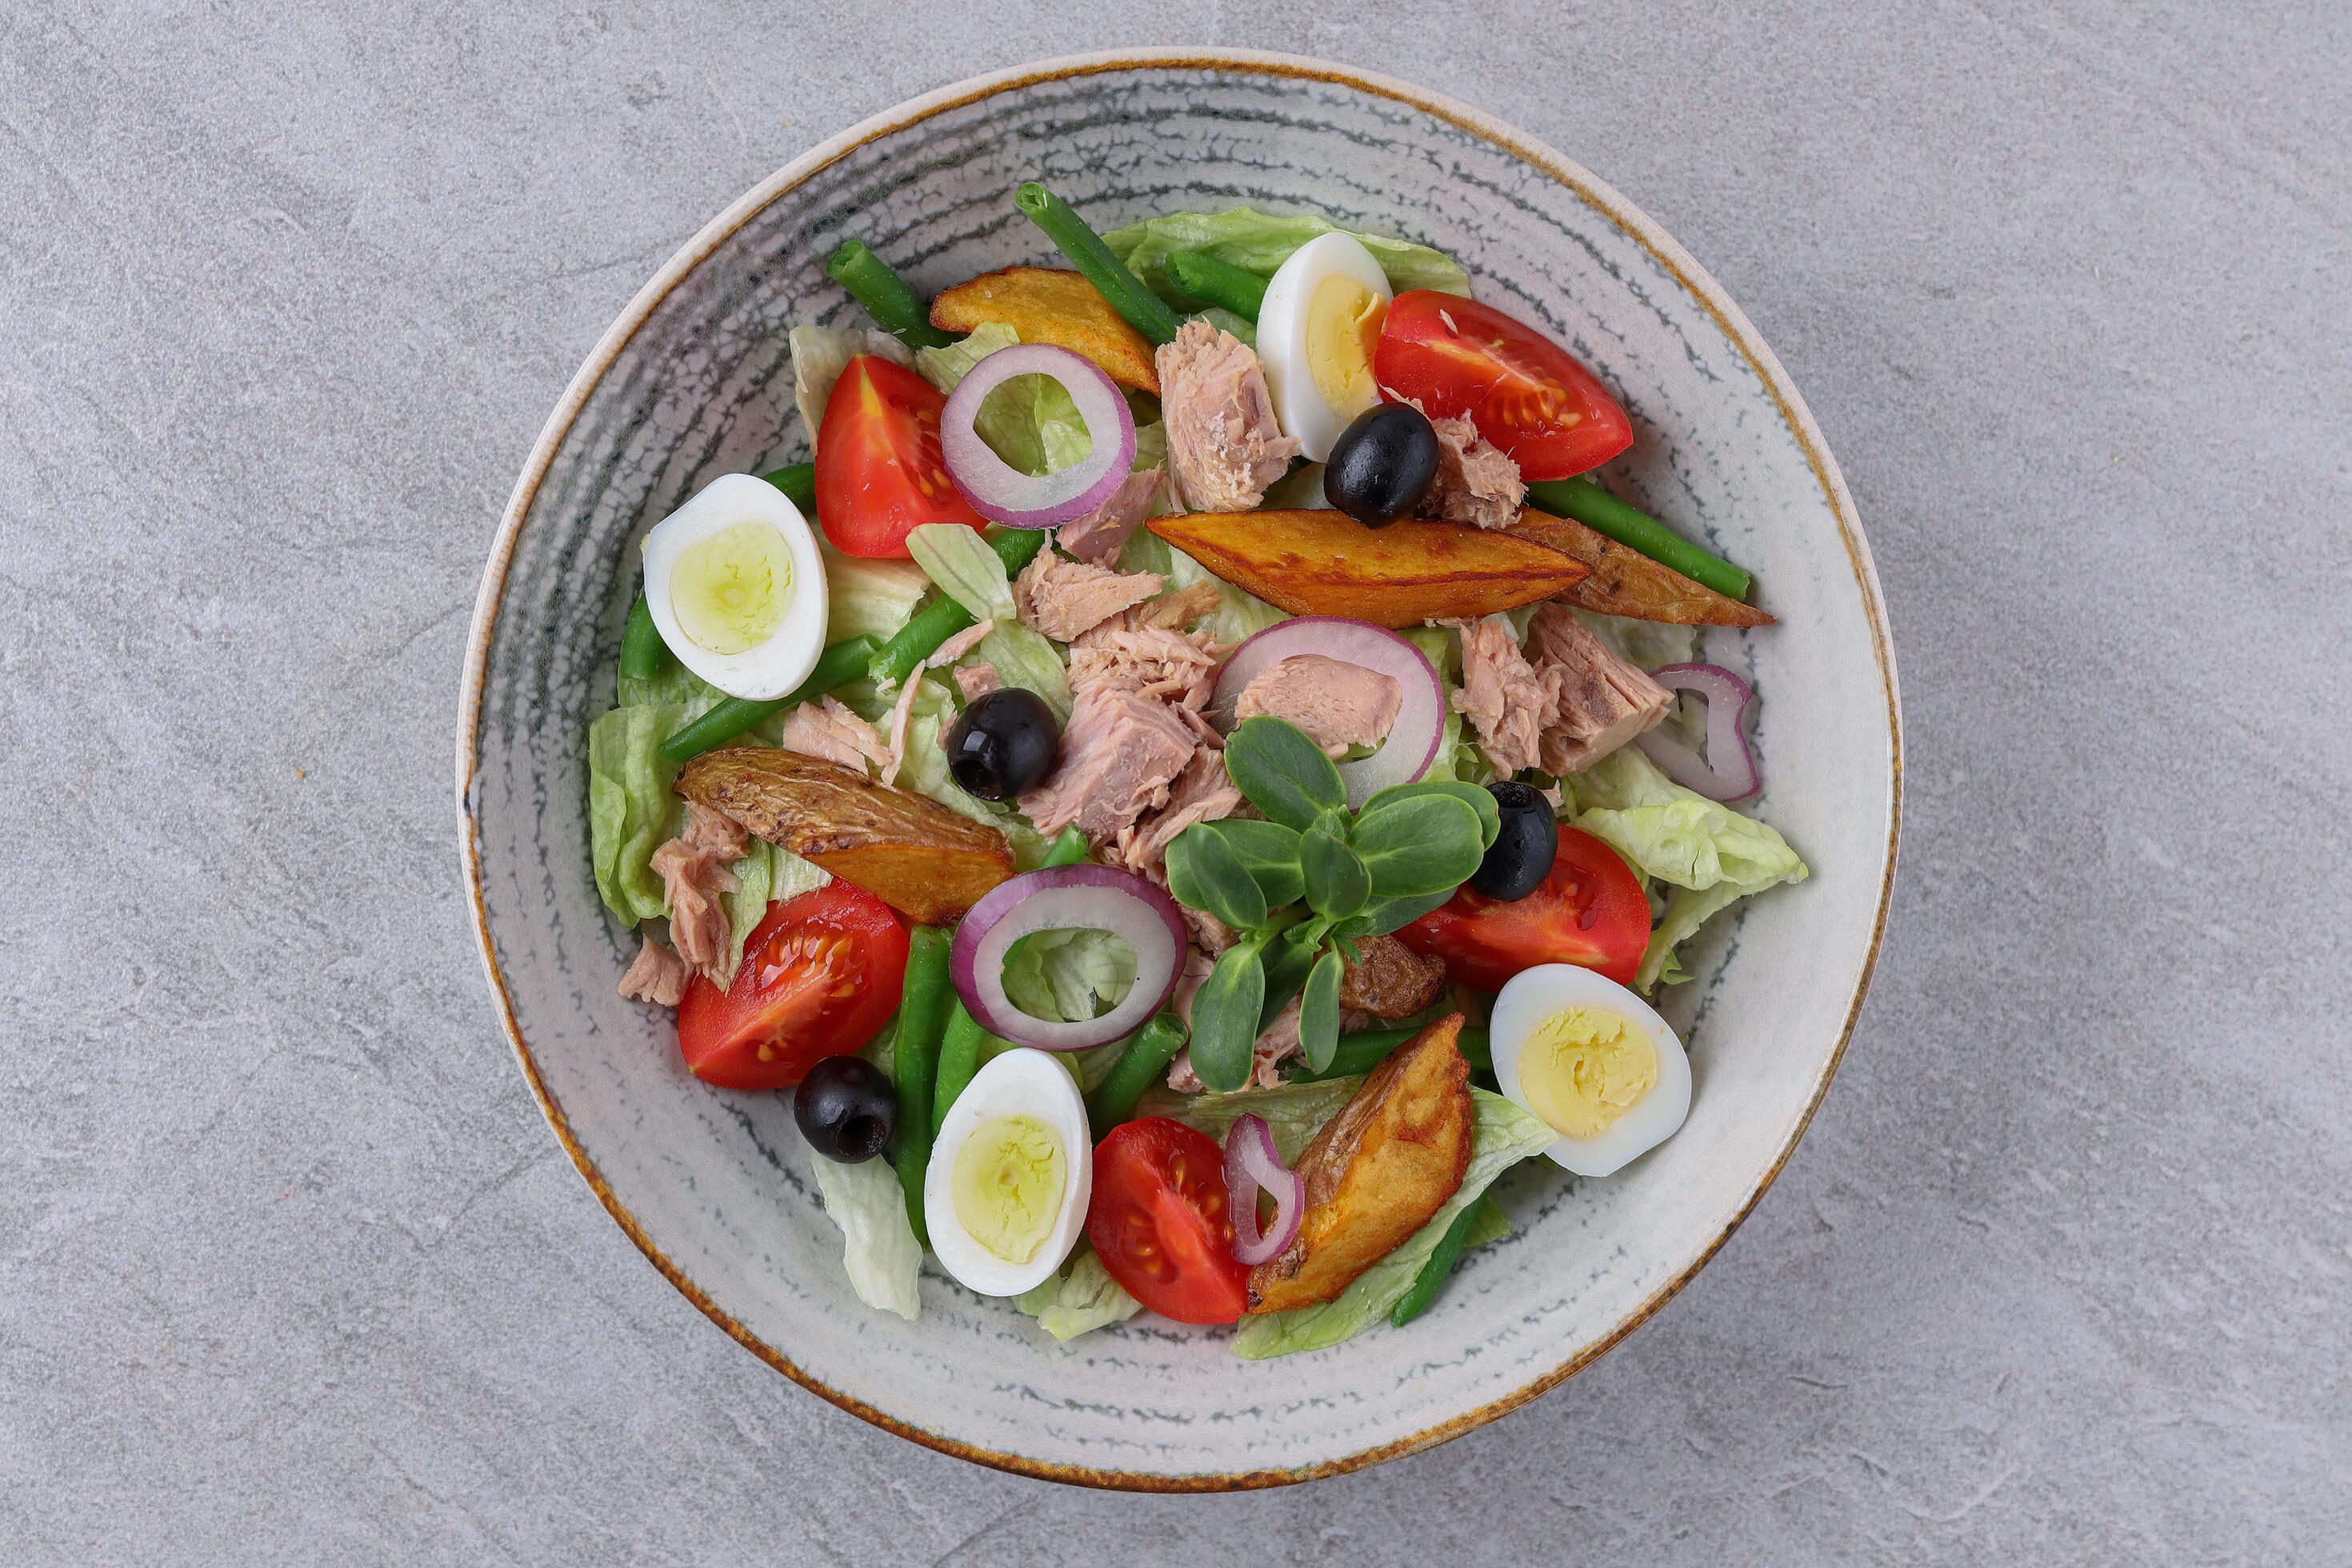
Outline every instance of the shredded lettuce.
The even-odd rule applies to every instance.
[[[1131,945],[1112,933],[1097,930],[1067,929],[1041,931],[1021,940],[1008,955],[1003,973],[1004,990],[1013,1004],[1033,1016],[1066,1023],[1097,1018],[1118,1005],[1133,986],[1137,959]]]
[[[1043,853],[1045,842],[1022,816],[1000,810],[966,793],[953,782],[940,735],[952,722],[954,700],[937,679],[923,675],[913,703],[903,763],[895,781],[896,786],[929,797],[973,820],[1000,830],[1008,840],[1017,866],[1034,868]],[[873,721],[887,723],[889,701],[873,704],[880,716]],[[848,700],[854,709],[860,706],[855,697]]]
[[[1777,830],[1674,783],[1638,750],[1628,746],[1561,782],[1576,809],[1571,825],[1611,844],[1638,872],[1672,886],[1635,978],[1642,992],[1685,976],[1674,957],[1675,948],[1697,931],[1710,917],[1738,900],[1778,884],[1804,880],[1810,870]]]
[[[1576,617],[1605,645],[1621,657],[1650,671],[1669,664],[1694,662],[1698,657],[1699,627],[1622,617],[1577,609]]]
[[[1490,1192],[1480,1196],[1464,1243],[1465,1251],[1502,1240],[1511,1235],[1511,1226],[1507,1217],[1495,1201]]]
[[[960,524],[924,524],[910,530],[906,542],[912,559],[939,588],[975,619],[1012,619],[1015,611],[1009,576],[1002,560],[977,530]]]
[[[691,714],[679,704],[646,704],[615,709],[591,723],[588,752],[588,795],[593,864],[599,890],[607,907],[630,925],[664,915],[667,906],[662,880],[649,867],[651,853],[670,837],[680,808],[671,790],[677,769],[658,758],[657,745]]]
[[[1007,465],[1032,475],[1047,474],[1084,459],[1092,450],[1092,437],[1067,391],[1051,377],[1033,375],[1014,377],[984,397],[974,416],[973,427]],[[1001,322],[985,322],[955,344],[915,352],[915,368],[943,393],[951,391],[983,357],[1020,342],[1014,328]]]
[[[825,639],[830,643],[862,635],[885,642],[905,626],[930,583],[922,568],[910,560],[851,557],[834,549],[820,534],[819,546],[826,572],[828,608]]]
[[[1034,1318],[1060,1342],[1086,1332],[1127,1320],[1141,1310],[1141,1305],[1113,1279],[1092,1249],[1076,1255],[1064,1272],[1049,1278],[1037,1287],[1013,1299],[1016,1308]]]
[[[1479,1201],[1500,1172],[1549,1146],[1559,1135],[1549,1124],[1498,1095],[1471,1089],[1475,1118],[1472,1158],[1460,1187],[1423,1228],[1360,1275],[1330,1302],[1246,1319],[1232,1342],[1234,1353],[1252,1360],[1327,1348],[1343,1342],[1385,1315],[1411,1287],[1451,1223],[1465,1206]]]
[[[792,329],[787,338],[793,363],[794,399],[804,422],[812,449],[816,443],[831,393],[851,359],[862,354],[878,355],[902,366],[912,366],[912,355],[903,343],[887,332],[871,329],[836,329],[803,324]]]
[[[904,1190],[887,1161],[877,1159],[846,1164],[819,1156],[811,1162],[825,1213],[841,1230],[844,1239],[844,1266],[855,1291],[864,1303],[912,1321],[919,1319],[919,1279],[922,1255],[908,1217]]]
[[[1198,312],[1202,319],[1213,326],[1231,334],[1246,346],[1254,350],[1256,345],[1256,323],[1222,307],[1210,307]]]
[[[1325,464],[1304,462],[1295,466],[1265,490],[1262,504],[1265,510],[1335,510],[1325,490]]]
[[[1289,1084],[1269,1089],[1255,1089],[1198,1096],[1170,1114],[1222,1143],[1235,1121],[1244,1113],[1255,1113],[1266,1121],[1284,1163],[1293,1164],[1318,1130],[1343,1108],[1364,1080],[1360,1075]]]
[[[1160,569],[1171,589],[1183,589],[1196,583],[1207,583],[1214,588],[1221,601],[1220,607],[1197,623],[1198,629],[1222,643],[1237,644],[1290,617],[1286,612],[1213,574],[1190,555],[1172,547],[1166,547],[1166,566]],[[1157,538],[1141,529],[1135,539]]]
[[[1292,253],[1313,238],[1339,229],[1327,219],[1314,215],[1276,216],[1237,206],[1221,213],[1176,212],[1126,226],[1104,235],[1105,245],[1154,291],[1176,302],[1190,303],[1167,275],[1164,258],[1174,249],[1192,249],[1269,278]],[[1428,288],[1466,296],[1471,291],[1467,273],[1448,256],[1424,245],[1356,233],[1381,268],[1395,291]]]
[[[994,667],[1004,685],[1027,689],[1041,697],[1064,722],[1071,716],[1072,700],[1066,668],[1049,639],[1017,622],[1009,576],[1001,558],[977,531],[958,524],[929,524],[909,531],[908,551],[940,589],[977,620],[991,619],[995,624],[975,651]]]

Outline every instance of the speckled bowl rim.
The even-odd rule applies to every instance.
[[[1674,239],[1612,187],[1561,153],[1481,110],[1399,79],[1331,62],[1267,51],[1175,47],[1072,55],[972,78],[908,100],[833,137],[790,163],[706,226],[635,296],[576,374],[538,439],[503,514],[476,604],[463,672],[456,757],[460,858],[487,976],[521,1071],[555,1135],[604,1208],[653,1266],[709,1318],[767,1364],[841,1409],[910,1441],[983,1466],[1061,1483],[1139,1491],[1205,1492],[1261,1489],[1346,1473],[1441,1444],[1518,1408],[1588,1366],[1655,1313],[1707,1264],[1751,1213],[1801,1142],[1849,1045],[1882,945],[1895,875],[1903,784],[1900,702],[1892,644],[1872,556],[1843,480],[1811,416],[1776,357],[1723,289]],[[1692,1262],[1590,1346],[1504,1398],[1398,1439],[1308,1467],[1205,1474],[1165,1474],[1055,1464],[971,1445],[912,1425],[825,1384],[736,1321],[662,1251],[599,1173],[545,1082],[514,1013],[490,934],[471,797],[488,658],[509,564],[538,489],[584,405],[624,348],[673,289],[756,215],[814,174],[866,143],[976,100],[1037,83],[1137,69],[1203,69],[1332,82],[1404,103],[1486,139],[1555,180],[1643,246],[1696,299],[1751,363],[1807,458],[1840,530],[1861,595],[1884,687],[1891,768],[1885,868],[1869,945],[1834,1048],[1789,1140],[1730,1219]]]

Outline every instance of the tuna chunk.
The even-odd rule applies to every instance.
[[[1462,631],[1464,641],[1463,685],[1454,695],[1453,706],[1469,718],[1493,766],[1506,776],[1537,764],[1543,729],[1552,717],[1559,678],[1546,679],[1526,658],[1505,621],[1488,617],[1472,621],[1445,622]]]
[[[1149,517],[1164,477],[1164,466],[1155,465],[1150,468],[1130,474],[1099,508],[1059,528],[1055,538],[1061,549],[1081,562],[1109,567],[1138,527]]]
[[[685,831],[654,850],[649,864],[664,883],[673,947],[687,965],[724,987],[733,980],[731,925],[721,898],[738,886],[728,867],[745,854],[749,841],[742,829],[729,817],[697,802],[688,802]]]
[[[1339,996],[1343,1013],[1355,1012],[1383,1021],[1402,1020],[1432,1005],[1446,985],[1444,961],[1417,953],[1391,936],[1359,938],[1358,948],[1361,963],[1345,967]]]
[[[992,619],[983,619],[950,637],[924,660],[923,668],[927,669],[952,666],[969,654],[993,631],[996,623]]]
[[[692,973],[674,951],[651,935],[644,937],[642,948],[619,982],[619,993],[625,998],[675,1007],[681,1001],[692,979]]]
[[[781,747],[803,755],[864,772],[869,763],[887,765],[890,750],[874,728],[836,699],[828,695],[818,701],[800,703],[786,718],[780,735]]]
[[[1271,1022],[1254,1045],[1252,1072],[1244,1088],[1274,1088],[1280,1084],[1279,1063],[1300,1051],[1299,1001],[1294,997]],[[1196,1094],[1206,1091],[1206,1087],[1192,1070],[1188,1046],[1172,1062],[1168,1080],[1169,1087],[1179,1093]],[[1189,1005],[1184,1012],[1189,1025]]]
[[[1095,687],[1110,688],[1175,701],[1197,713],[1207,703],[1223,652],[1206,636],[1161,628],[1128,629],[1122,626],[1104,626],[1087,634],[1070,647],[1070,677],[1074,690]]]
[[[1171,786],[1168,801],[1119,834],[1117,847],[1121,860],[1131,871],[1158,880],[1168,845],[1194,824],[1227,818],[1241,805],[1244,797],[1226,773],[1221,750],[1202,740]]]
[[[1013,596],[1021,623],[1056,641],[1071,642],[1106,621],[1159,594],[1164,581],[1155,574],[1124,574],[1064,557],[1050,550],[1041,551],[1013,584]]]
[[[1168,803],[1171,785],[1194,753],[1197,731],[1169,703],[1118,685],[1097,682],[1079,687],[1056,766],[1043,785],[1020,797],[1020,807],[1048,838],[1076,824],[1097,845],[1112,841],[1146,812]]]
[[[1296,725],[1334,759],[1341,757],[1352,747],[1375,745],[1386,738],[1401,710],[1402,689],[1394,678],[1366,667],[1315,654],[1298,654],[1278,660],[1253,678],[1239,695],[1235,710],[1236,721],[1260,716],[1276,717]]]
[[[994,665],[984,661],[957,668],[952,674],[967,704],[980,697],[1002,689],[1003,683]],[[941,733],[942,744],[947,731],[943,730]]]
[[[1548,603],[1538,608],[1529,626],[1528,646],[1540,660],[1546,676],[1557,681],[1553,713],[1541,736],[1540,759],[1545,770],[1558,776],[1580,771],[1660,723],[1672,705],[1673,695],[1638,667],[1622,658],[1593,636],[1564,604]]]
[[[1298,442],[1280,433],[1262,366],[1254,352],[1232,335],[1198,320],[1185,322],[1173,341],[1159,348],[1155,360],[1179,502],[1195,510],[1228,512],[1252,510],[1300,450]]]
[[[1507,527],[1517,521],[1524,501],[1525,487],[1516,460],[1481,436],[1466,418],[1440,418],[1431,420],[1441,447],[1438,476],[1423,510],[1438,518],[1489,529]]]

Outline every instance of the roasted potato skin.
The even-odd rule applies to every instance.
[[[919,924],[940,924],[961,916],[983,894],[1013,874],[1010,847],[1002,835],[929,799],[879,784],[856,770],[769,746],[734,746],[706,753],[685,765],[675,786],[678,795],[727,815],[741,826],[873,894]]]
[[[1252,1269],[1248,1289],[1251,1314],[1286,1310],[1332,1300],[1360,1275],[1428,1223],[1459,1188],[1471,1159],[1475,1117],[1467,1083],[1469,1069],[1456,1045],[1465,1018],[1456,1013],[1432,1024],[1384,1060],[1302,1153],[1297,1168],[1304,1178],[1307,1205],[1297,1238],[1282,1255]]]
[[[1196,513],[1153,518],[1147,526],[1219,576],[1293,614],[1347,616],[1397,629],[1437,619],[1478,616],[1570,594],[1591,572],[1582,563],[1536,542],[1461,524],[1407,520],[1373,530],[1334,510],[1276,510],[1244,513]]]
[[[1402,1020],[1433,1005],[1447,983],[1443,962],[1419,954],[1391,935],[1358,938],[1356,944],[1360,963],[1345,964],[1339,997],[1340,1006],[1365,1012],[1384,1021]]]
[[[933,297],[930,312],[931,324],[944,331],[969,332],[992,321],[1012,327],[1023,343],[1048,343],[1070,350],[1093,363],[1118,384],[1158,395],[1160,389],[1152,344],[1117,313],[1094,286],[1075,271],[1021,266],[984,274]]]
[[[1508,533],[1558,551],[1585,564],[1591,574],[1563,596],[1578,607],[1594,612],[1669,624],[1752,627],[1773,624],[1775,616],[1725,595],[1599,532],[1579,521],[1526,509]]]

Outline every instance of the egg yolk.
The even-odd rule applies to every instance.
[[[957,1221],[971,1238],[993,1256],[1010,1264],[1026,1263],[1034,1258],[1054,1227],[1068,1179],[1062,1143],[1042,1120],[1026,1113],[994,1116],[980,1123],[956,1154],[951,1175],[952,1205]]]
[[[1608,1131],[1659,1082],[1658,1053],[1647,1035],[1620,1015],[1597,1008],[1571,1007],[1552,1015],[1533,1031],[1523,1048],[1519,1068],[1520,1086],[1530,1110],[1566,1138],[1593,1140]]]
[[[1373,406],[1379,397],[1371,362],[1384,322],[1387,302],[1355,279],[1336,275],[1323,279],[1313,291],[1306,315],[1305,346],[1310,374],[1321,398],[1335,411],[1349,418]]]
[[[789,548],[778,529],[762,522],[745,521],[721,529],[682,551],[672,568],[670,591],[672,614],[680,631],[698,646],[718,655],[738,655],[759,646],[773,633],[786,611],[792,588],[792,561]]]

